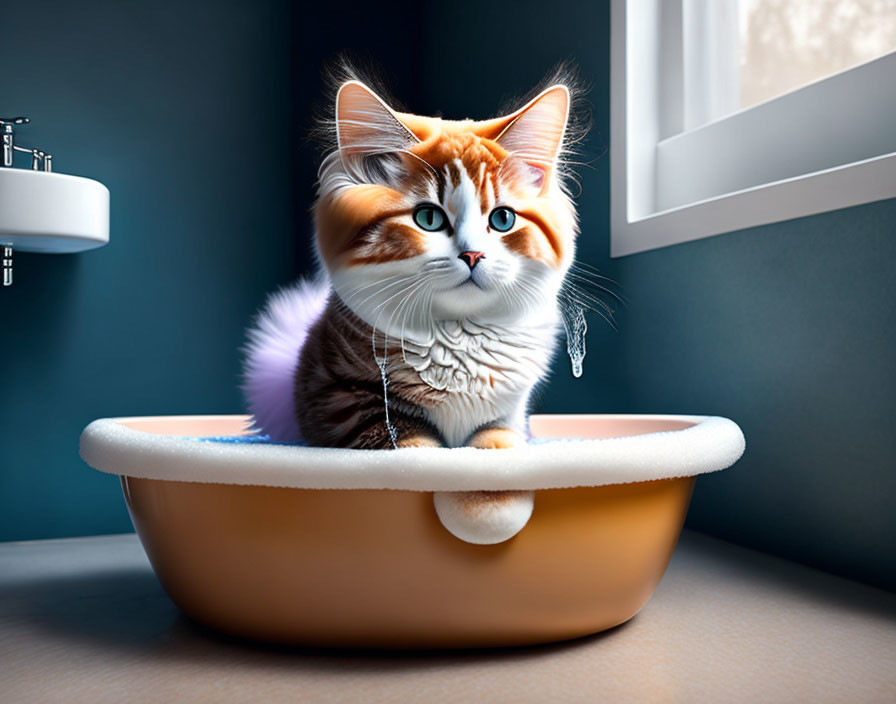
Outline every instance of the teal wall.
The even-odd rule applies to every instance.
[[[294,211],[294,152],[298,137],[292,100],[291,29],[282,19],[285,2],[135,3],[137,2],[6,3],[1,51],[0,113],[30,115],[33,123],[21,131],[21,142],[36,144],[54,154],[56,171],[96,178],[111,191],[111,241],[106,247],[75,255],[15,255],[13,288],[0,291],[0,384],[0,540],[128,531],[130,527],[116,478],[89,470],[77,456],[78,434],[94,417],[173,413],[238,412],[242,404],[236,387],[243,327],[268,290],[289,280],[299,268],[304,234]],[[254,150],[239,146],[239,137],[249,132]]]
[[[631,299],[604,373],[618,380],[611,404],[621,411],[710,413],[728,416],[739,422],[747,439],[747,453],[732,470],[699,479],[687,524],[718,536],[883,586],[896,589],[896,431],[896,281],[891,272],[896,257],[896,201],[891,200],[730,234],[620,259],[609,267]]]
[[[112,190],[112,243],[100,250],[73,256],[19,255],[14,289],[0,292],[2,308],[0,423],[0,540],[125,531],[130,528],[115,479],[92,472],[76,457],[77,435],[92,418],[112,415],[240,411],[237,385],[242,330],[266,292],[308,268],[308,216],[317,156],[305,137],[322,98],[321,67],[339,49],[376,61],[396,95],[414,110],[451,116],[487,117],[511,96],[528,91],[558,59],[574,59],[591,88],[592,129],[582,174],[580,257],[619,282],[629,305],[618,313],[619,331],[592,319],[584,377],[574,381],[563,358],[539,401],[540,411],[721,414],[736,419],[747,435],[748,451],[734,469],[699,479],[688,521],[693,528],[883,586],[896,588],[896,436],[892,419],[896,410],[896,318],[891,264],[896,254],[896,200],[733,233],[619,259],[609,259],[609,3],[535,2],[393,3],[386,9],[359,2],[292,14],[289,2],[209,2],[179,3],[177,12],[147,3],[22,4],[9,8],[14,26],[43,25],[42,34],[8,34],[0,45],[0,59],[17,67],[0,82],[0,111],[32,115],[28,136],[56,154],[59,170],[99,178]],[[258,149],[248,157],[229,146],[244,127]]]

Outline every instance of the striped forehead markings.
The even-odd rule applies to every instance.
[[[501,169],[503,158],[506,154],[497,146],[472,134],[452,134],[443,136],[421,144],[419,149],[412,149],[413,153],[432,167],[429,176],[434,191],[438,194],[440,203],[445,201],[447,186],[459,187],[463,176],[466,175],[474,183],[476,192],[480,195],[482,209],[486,210],[497,198],[497,174]]]
[[[455,230],[460,231],[468,221],[476,221],[481,215],[477,191],[474,181],[459,160],[454,160],[451,164],[450,170],[457,182],[451,181],[455,185],[447,195],[447,201],[443,204],[454,214]]]
[[[470,194],[478,196],[480,209],[482,213],[489,211],[498,198],[498,185],[497,170],[489,169],[485,163],[480,163],[476,171],[471,171],[459,158],[448,162],[438,174],[439,178],[438,187],[439,202],[448,205],[447,200],[450,196],[447,192],[447,182],[452,183],[451,195],[459,189],[465,186],[470,189]]]

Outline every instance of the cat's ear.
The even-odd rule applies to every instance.
[[[521,109],[501,120],[506,120],[495,140],[514,157],[526,163],[529,183],[541,193],[546,189],[554,173],[562,146],[569,115],[570,101],[569,88],[559,84],[546,89]]]
[[[420,141],[385,102],[369,88],[361,82],[352,80],[341,85],[336,98],[336,125],[338,146],[343,155],[348,157],[373,155],[400,152]]]

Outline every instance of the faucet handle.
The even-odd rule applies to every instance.
[[[7,118],[0,118],[0,125],[19,125],[26,124],[30,123],[30,118],[21,116],[17,117]]]
[[[14,151],[30,153],[32,157],[32,169],[37,170],[43,161],[44,171],[52,171],[52,156],[38,149],[26,149],[15,144],[15,133],[14,126],[23,125],[30,123],[30,118],[22,116],[16,117],[0,118],[0,167],[8,168],[13,166]]]

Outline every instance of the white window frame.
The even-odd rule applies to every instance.
[[[701,85],[730,85],[734,82],[712,78],[737,69],[731,63],[731,40],[726,43],[723,0],[611,0],[611,257],[617,257],[737,230],[889,198],[896,197],[896,52],[752,107],[728,114],[733,95],[699,89]],[[683,17],[701,17],[703,24],[684,26]],[[688,3],[703,5],[704,14],[688,12]]]

